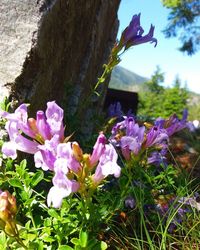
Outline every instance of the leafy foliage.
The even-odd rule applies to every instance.
[[[186,88],[183,88],[182,89],[180,80],[177,78],[175,81],[174,86],[171,88],[166,88],[164,93],[163,104],[163,109],[164,117],[167,117],[174,113],[175,113],[180,117],[182,114],[183,109],[187,108],[188,92]]]
[[[169,38],[170,37],[179,36],[180,40],[182,41],[182,45],[179,50],[183,52],[187,52],[188,55],[191,55],[195,53],[200,47],[200,28],[198,24],[200,20],[200,4],[199,0],[163,0],[163,5],[168,8],[172,10],[171,11],[168,18],[169,22],[168,25],[164,31],[165,35]]]
[[[182,111],[187,107],[188,92],[186,88],[182,88],[180,80],[177,78],[172,88],[164,88],[161,84],[164,80],[164,75],[161,71],[159,67],[158,67],[151,79],[151,80],[145,83],[144,92],[139,92],[139,109],[138,111],[139,115],[145,116],[150,118],[161,117],[165,118],[170,116],[172,114],[176,113],[179,117],[182,115]]]
[[[121,178],[118,180],[110,178],[101,185],[89,200],[80,198],[80,195],[72,195],[63,201],[62,207],[58,210],[52,208],[48,208],[46,204],[46,194],[53,175],[49,172],[44,172],[40,170],[31,171],[25,159],[19,164],[10,159],[2,159],[0,179],[1,189],[7,189],[15,195],[17,202],[18,209],[16,221],[19,234],[14,237],[9,237],[2,231],[0,235],[0,240],[1,246],[5,248],[8,246],[12,249],[28,249],[71,250],[116,249],[142,249],[149,248],[156,249],[157,245],[161,249],[168,249],[171,235],[169,231],[173,224],[173,233],[178,234],[173,237],[179,237],[179,228],[181,227],[186,239],[193,239],[198,238],[199,225],[194,223],[197,217],[195,210],[191,213],[185,213],[182,217],[182,224],[178,224],[179,209],[186,205],[177,204],[177,198],[192,195],[197,186],[191,184],[182,170],[172,164],[167,165],[163,164],[157,165],[148,164],[146,157],[148,152],[144,153],[140,156],[132,157],[130,161],[126,161],[121,155],[119,164],[123,165]],[[165,90],[162,87],[155,84],[156,79],[163,79],[162,74],[158,74],[158,78],[154,78],[154,82],[150,86],[152,90],[161,93]],[[130,209],[126,204],[127,198],[132,200],[133,204]],[[167,206],[169,208],[169,212],[163,213],[163,209]]]

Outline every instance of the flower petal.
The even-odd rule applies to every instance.
[[[11,141],[9,142],[5,142],[2,147],[3,156],[6,157],[11,157],[9,158],[15,159],[17,158],[16,147],[17,146],[16,143],[15,143]]]

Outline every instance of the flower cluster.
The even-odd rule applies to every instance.
[[[141,126],[137,123],[133,117],[124,117],[123,121],[117,123],[112,129],[112,134],[110,138],[111,143],[116,146],[121,148],[122,154],[126,160],[130,160],[133,155],[136,157],[141,154],[147,149],[149,149],[150,154],[148,157],[148,163],[160,164],[160,163],[165,161],[165,157],[167,150],[167,145],[170,136],[184,128],[189,127],[189,123],[187,121],[187,114],[185,110],[183,116],[184,117],[180,120],[173,114],[169,119],[165,120],[160,118],[157,119],[154,124],[145,124]]]
[[[106,68],[112,68],[118,64],[121,60],[120,59],[121,54],[125,52],[128,49],[133,46],[138,45],[149,42],[151,43],[155,43],[155,47],[157,44],[157,39],[153,37],[154,35],[154,30],[155,26],[151,25],[149,31],[146,35],[143,35],[144,31],[144,30],[140,24],[140,14],[136,15],[133,15],[132,19],[130,23],[121,34],[121,38],[115,44],[115,45],[112,50],[109,62],[107,66],[109,66]]]
[[[147,34],[143,36],[144,30],[140,24],[140,14],[133,16],[131,21],[128,27],[126,27],[124,31],[122,33],[121,37],[119,41],[113,49],[115,51],[121,51],[122,49],[126,50],[132,46],[133,46],[149,42],[154,43],[155,43],[155,47],[157,44],[157,39],[156,39],[153,37],[154,33],[154,28],[155,28],[152,24],[149,30],[148,34]]]
[[[8,133],[10,141],[3,144],[2,151],[4,155],[13,159],[16,159],[17,155],[16,151],[18,150],[26,153],[35,154],[38,150],[40,145],[48,141],[53,141],[62,142],[64,139],[64,128],[62,120],[63,120],[63,110],[54,102],[48,102],[46,112],[40,111],[37,112],[36,119],[32,118],[28,118],[27,109],[27,105],[25,104],[20,105],[15,111],[14,113],[2,112],[1,111],[0,116],[7,120],[5,127]]]
[[[166,130],[168,135],[169,136],[170,136],[183,129],[186,128],[190,129],[192,132],[194,129],[194,127],[192,123],[187,121],[188,112],[186,108],[183,112],[183,116],[181,120],[179,120],[176,114],[174,114],[167,119],[166,120],[161,118],[156,119],[155,124],[157,126]]]
[[[47,202],[50,207],[51,202],[54,207],[60,207],[62,202],[63,198],[68,196],[70,193],[78,191],[83,197],[88,197],[88,191],[95,188],[109,175],[113,175],[116,177],[120,176],[121,169],[117,163],[118,156],[114,148],[111,144],[106,144],[106,139],[103,133],[100,133],[94,146],[92,154],[83,154],[82,150],[77,142],[73,142],[61,143],[57,145],[56,154],[54,154],[54,169],[55,174],[53,178],[53,186],[50,190],[47,198]],[[48,151],[47,154],[52,152]]]
[[[23,104],[18,107],[14,113],[2,112],[1,116],[7,119],[6,125],[6,129],[9,135],[10,141],[5,143],[2,148],[3,155],[15,159],[17,156],[17,150],[19,150],[34,155],[35,167],[41,168],[45,171],[49,170],[54,172],[53,182],[53,186],[50,190],[47,199],[49,207],[52,203],[54,207],[60,207],[62,203],[62,199],[74,192],[79,192],[84,195],[87,189],[86,185],[91,185],[93,188],[98,186],[107,175],[114,175],[115,177],[119,177],[121,168],[118,166],[117,162],[118,156],[113,146],[107,142],[106,138],[103,133],[100,133],[94,146],[92,154],[83,154],[82,150],[77,142],[69,142],[64,136],[63,114],[63,110],[54,102],[48,102],[46,112],[40,111],[37,112],[36,119],[32,118],[28,118],[27,109],[27,105]]]

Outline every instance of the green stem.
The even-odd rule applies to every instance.
[[[123,199],[123,198],[126,194],[130,186],[133,179],[132,178],[132,162],[130,161],[131,162],[127,162],[127,166],[125,166],[124,170],[126,171],[125,174],[128,179],[128,180],[124,188],[123,189],[122,193],[121,194],[121,199]]]
[[[23,242],[19,236],[18,234],[16,238],[15,236],[15,238],[18,244],[20,244],[24,249],[28,249],[29,248],[25,246]]]
[[[109,64],[104,66],[106,67],[105,68],[103,73],[102,74],[102,75],[98,80],[95,86],[93,91],[95,92],[101,83],[103,83],[108,75],[112,70],[113,69],[109,67]]]
[[[94,93],[98,95],[97,90],[101,83],[102,84],[103,84],[108,76],[111,72],[113,68],[109,63],[108,65],[104,65],[105,68],[100,78],[98,78],[98,80],[93,89],[89,94],[88,97],[87,96],[83,102],[82,107],[82,109],[80,111],[81,114],[83,108],[86,108],[89,104],[91,102],[91,98]]]
[[[82,196],[81,198],[82,206],[82,214],[83,218],[82,227],[84,227],[87,223],[88,220],[86,215],[88,210],[87,202],[87,198]]]
[[[22,246],[24,249],[28,249],[28,247],[26,247],[22,240],[19,236],[19,234],[16,224],[14,228],[12,226],[13,230],[17,233],[14,235],[10,235],[4,231],[7,236],[10,237],[14,237],[14,238],[18,244]]]
[[[37,228],[35,222],[33,218],[32,212],[30,211],[30,207],[29,210],[29,215],[32,223],[35,231],[37,231]]]

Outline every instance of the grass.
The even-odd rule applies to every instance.
[[[157,206],[161,207],[165,205],[168,206],[165,212],[158,211],[155,207],[151,208],[147,211],[145,209],[147,202],[146,197],[152,197],[151,186],[147,189],[138,188],[133,185],[132,188],[132,194],[135,200],[136,206],[132,209],[125,209],[126,216],[119,221],[115,220],[111,222],[110,237],[111,243],[109,249],[118,249],[129,250],[133,249],[142,250],[185,250],[200,249],[200,205],[199,198],[195,199],[195,194],[199,191],[200,185],[199,178],[193,178],[191,172],[193,168],[188,171],[184,170],[178,161],[176,161],[176,156],[174,156],[172,151],[171,155],[174,162],[173,168],[176,170],[173,177],[174,182],[169,189],[170,189],[174,198],[172,202],[165,200],[166,204],[161,200],[157,200]],[[182,203],[179,201],[181,197],[193,198],[193,203],[187,204]],[[195,144],[195,150],[199,148],[200,143],[196,141]],[[193,143],[190,141],[186,141],[191,147]],[[168,183],[166,175],[163,182]],[[144,175],[140,177],[144,182]],[[195,134],[191,137],[194,141]],[[162,198],[164,198],[168,195],[164,194]],[[151,174],[147,169],[146,173]],[[184,139],[189,137],[185,135]],[[195,164],[197,165],[198,157]],[[164,189],[168,189],[166,185]],[[156,201],[157,197],[153,197]]]

